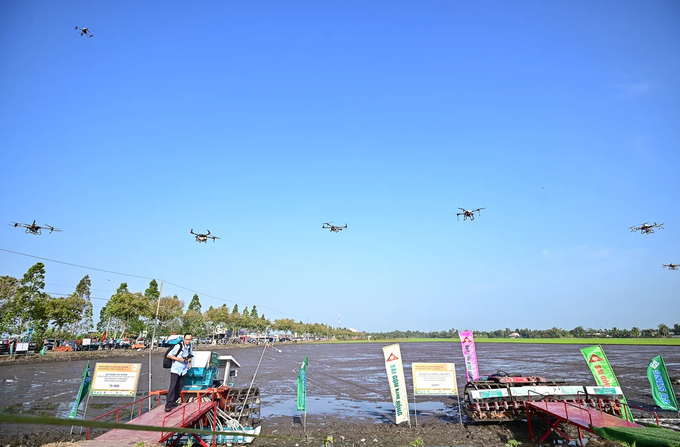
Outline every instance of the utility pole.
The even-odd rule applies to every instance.
[[[152,390],[152,365],[151,360],[154,340],[156,335],[156,330],[157,326],[160,303],[162,297],[163,283],[163,279],[161,282],[160,289],[155,318],[154,324],[154,328],[152,337],[148,347],[149,351],[149,359],[148,372],[149,386],[148,393],[150,394]],[[149,398],[149,411],[151,411],[151,398]]]

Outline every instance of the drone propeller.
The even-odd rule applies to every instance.
[[[63,230],[57,229],[56,228],[49,225],[45,224],[46,227],[50,229],[50,233],[57,231],[55,232],[60,232]]]

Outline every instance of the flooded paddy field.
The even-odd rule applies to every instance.
[[[461,426],[456,398],[447,397],[419,397],[417,401],[419,427],[393,426],[394,416],[381,347],[390,343],[363,343],[359,344],[280,344],[274,349],[255,346],[248,348],[216,348],[217,352],[233,355],[242,365],[234,386],[249,386],[258,363],[263,358],[255,382],[261,392],[263,434],[302,437],[301,413],[296,411],[296,380],[301,361],[306,354],[309,358],[307,421],[309,435],[322,437],[334,435],[336,442],[345,441],[365,445],[407,445],[420,435],[427,445],[502,445],[511,437],[527,443],[526,423]],[[87,360],[14,365],[0,364],[0,411],[21,414],[68,417]],[[499,370],[568,381],[576,385],[596,385],[579,349],[585,345],[562,345],[479,343],[477,347],[480,374],[492,374]],[[604,346],[630,404],[652,409],[654,405],[645,372],[649,360],[659,354],[663,355],[671,376],[680,375],[680,346],[616,346]],[[460,391],[466,382],[460,343],[443,342],[401,343],[406,382],[411,388],[411,362],[454,362]],[[0,424],[0,445],[11,444],[22,438],[24,445],[41,445],[45,441],[83,438],[70,436],[67,428]],[[142,369],[138,392],[141,397],[148,392],[148,357],[141,352],[138,356],[93,360],[91,366],[98,362],[142,363]],[[91,419],[132,401],[132,399],[91,398],[86,419]],[[167,388],[170,373],[162,368],[160,354],[152,357],[153,389]],[[295,445],[294,441],[258,440],[257,445]],[[409,398],[412,424],[414,420],[413,395]]]

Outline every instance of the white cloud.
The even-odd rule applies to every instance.
[[[610,256],[611,256],[614,251],[615,250],[602,248],[590,254],[589,257],[592,259],[599,259],[606,258]]]
[[[640,82],[642,83],[624,84],[618,84],[613,87],[618,91],[614,95],[610,96],[610,99],[621,101],[626,101],[635,98],[644,94],[650,89],[650,85],[646,82]]]

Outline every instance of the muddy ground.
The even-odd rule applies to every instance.
[[[315,441],[305,442],[292,439],[258,440],[255,445],[320,445],[320,439],[333,435],[336,445],[376,446],[408,445],[419,437],[428,445],[504,445],[510,438],[529,444],[527,426],[524,422],[508,424],[468,424],[464,417],[462,426],[456,400],[448,397],[419,397],[415,405],[410,401],[412,426],[394,426],[393,421],[394,409],[391,403],[381,347],[387,343],[322,345],[278,344],[280,351],[253,347],[243,349],[217,347],[217,351],[233,355],[242,365],[235,386],[248,386],[260,359],[262,363],[255,379],[262,396],[262,434],[290,437],[304,437],[301,415],[296,409],[296,375],[303,357],[309,356],[307,432]],[[73,354],[69,361],[53,362],[49,353],[40,363],[0,363],[0,410],[5,412],[66,417],[78,388],[86,360]],[[528,345],[478,344],[479,369],[484,375],[500,370],[567,380],[575,384],[594,385],[594,380],[579,350],[580,345]],[[646,365],[652,357],[662,354],[672,376],[680,372],[680,348],[664,346],[606,346],[605,349],[631,404],[654,409],[646,373]],[[460,345],[456,343],[402,343],[406,382],[412,384],[410,362],[456,362],[458,383],[462,386],[465,382]],[[69,436],[67,428],[0,424],[0,445],[42,445],[47,442],[78,440],[81,436]],[[148,391],[148,354],[127,352],[125,357],[115,356],[105,361],[141,363],[142,373],[138,390],[140,397]],[[93,398],[89,403],[87,420],[132,401],[128,399]],[[162,369],[160,354],[152,357],[153,389],[167,388],[168,372]],[[418,424],[416,428],[414,411],[417,406]],[[605,443],[590,442],[591,447]],[[671,418],[677,415],[660,413]]]

